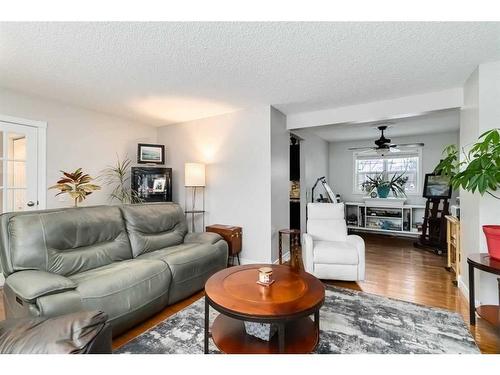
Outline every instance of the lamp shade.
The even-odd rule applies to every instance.
[[[205,187],[205,164],[199,163],[185,163],[185,187]]]

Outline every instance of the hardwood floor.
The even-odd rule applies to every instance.
[[[468,304],[465,298],[452,283],[452,274],[444,269],[446,258],[413,248],[412,240],[376,235],[363,235],[366,242],[366,280],[358,283],[352,282],[338,282],[324,281],[330,284],[420,304],[448,309],[460,313],[468,325]],[[199,292],[185,300],[166,308],[156,315],[113,340],[113,348],[117,348],[179,311],[203,296],[203,292]],[[480,349],[484,353],[500,353],[500,337],[494,328],[478,317],[476,327],[469,328]],[[2,300],[0,298],[0,320],[5,318]]]
[[[478,346],[483,353],[500,353],[500,337],[498,332],[484,320],[478,318],[475,326],[469,326],[469,315],[468,302],[459,290],[452,282],[453,278],[451,273],[445,270],[446,256],[439,256],[413,247],[413,240],[379,235],[363,234],[366,245],[366,280],[359,283],[332,281],[326,283],[339,286],[424,305],[448,309],[460,313],[470,330]]]

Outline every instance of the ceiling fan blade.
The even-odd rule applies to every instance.
[[[378,148],[375,147],[350,147],[352,148],[348,148],[348,150],[374,150]]]
[[[423,147],[424,145],[424,143],[409,143],[407,144],[401,144],[393,145],[396,147]],[[391,146],[392,148],[392,145]]]

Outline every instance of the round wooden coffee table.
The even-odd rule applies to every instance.
[[[325,291],[324,284],[310,274],[284,265],[253,264],[228,268],[213,275],[205,284],[205,322],[204,351],[208,354],[208,342],[210,335],[218,349],[225,353],[249,354],[254,353],[311,353],[316,347],[319,340],[319,311],[324,301]],[[244,321],[276,324],[279,330],[268,342],[246,334]],[[256,283],[258,279],[258,269],[264,266],[273,267],[272,279],[276,281],[269,286],[263,286]],[[210,307],[220,312],[210,329],[209,313]],[[314,314],[314,321],[309,317]]]

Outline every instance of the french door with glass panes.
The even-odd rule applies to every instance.
[[[38,173],[37,128],[0,121],[0,213],[19,211],[33,210],[38,208]]]

